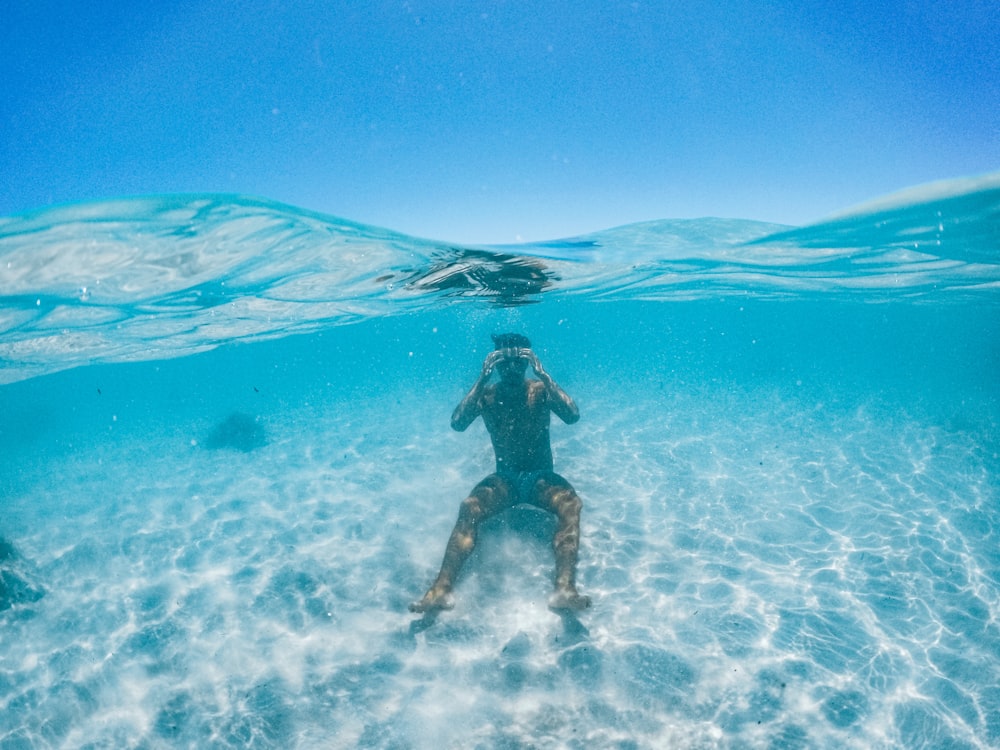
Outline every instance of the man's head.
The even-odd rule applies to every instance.
[[[528,338],[518,333],[504,333],[502,334],[492,334],[491,337],[494,343],[496,350],[530,348],[531,344]]]
[[[495,350],[504,352],[505,356],[497,365],[497,372],[503,381],[511,382],[522,380],[527,366],[527,359],[519,355],[521,349],[529,349],[531,345],[529,339],[521,334],[514,333],[492,334]]]

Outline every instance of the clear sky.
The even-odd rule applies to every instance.
[[[366,0],[142,0],[6,0],[0,19],[0,215],[58,203],[164,192],[241,192],[423,236],[465,242],[507,242],[555,238],[646,219],[722,216],[800,224],[914,183],[1000,170],[1000,13],[995,0],[659,0]]]

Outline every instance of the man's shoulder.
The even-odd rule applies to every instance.
[[[528,385],[528,392],[534,394],[543,394],[547,393],[547,389],[542,381],[535,379],[530,379],[527,381]]]
[[[544,384],[538,380],[531,379],[527,381],[527,401],[532,409],[548,409],[548,392]]]

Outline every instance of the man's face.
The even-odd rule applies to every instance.
[[[515,382],[523,380],[525,371],[527,366],[527,359],[519,356],[517,350],[508,350],[497,365],[497,370],[500,377],[503,381],[510,382]]]

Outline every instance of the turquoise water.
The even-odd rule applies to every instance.
[[[0,538],[0,747],[733,748],[988,748],[1000,744],[1000,340],[1000,178],[994,176],[918,190],[803,229],[732,220],[658,221],[555,242],[497,248],[436,243],[239,196],[172,196],[60,207],[0,220]],[[553,520],[527,507],[490,521],[456,589],[457,607],[433,619],[411,615],[406,607],[432,581],[461,498],[493,467],[488,437],[479,422],[463,434],[448,429],[450,413],[476,377],[494,331],[526,332],[547,369],[578,402],[583,419],[551,428],[556,465],[585,499],[579,580],[595,605],[575,618],[548,611]]]

